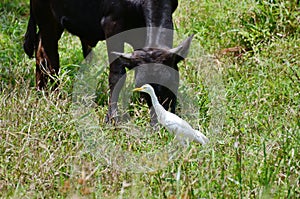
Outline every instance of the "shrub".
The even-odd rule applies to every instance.
[[[256,0],[256,5],[240,15],[241,26],[237,35],[240,42],[243,47],[247,50],[253,51],[260,50],[261,46],[275,40],[277,38],[282,38],[300,33],[300,29],[299,2],[295,1],[286,1],[278,0],[280,1],[270,0]]]

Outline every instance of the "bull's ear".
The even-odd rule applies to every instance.
[[[118,57],[121,61],[124,66],[130,69],[132,69],[134,64],[134,60],[135,60],[132,55],[133,54],[127,53],[122,53],[113,51],[113,52],[110,53]]]
[[[170,49],[169,52],[175,55],[178,60],[178,62],[181,60],[185,59],[187,56],[189,51],[190,45],[194,35],[192,35],[189,37],[181,43],[178,47]]]

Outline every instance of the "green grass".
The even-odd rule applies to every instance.
[[[196,33],[188,59],[180,64],[180,80],[178,114],[198,129],[203,129],[211,141],[206,147],[193,143],[189,148],[179,148],[180,153],[168,162],[168,150],[176,150],[172,135],[162,128],[156,129],[149,128],[149,114],[146,106],[135,101],[128,103],[128,107],[122,107],[131,117],[130,121],[121,123],[116,126],[105,124],[104,120],[107,109],[108,91],[108,68],[103,67],[107,62],[104,42],[100,42],[94,54],[99,57],[90,69],[92,76],[86,76],[90,81],[91,88],[83,87],[87,93],[96,90],[99,95],[97,99],[99,106],[84,106],[76,107],[72,100],[74,89],[79,88],[77,72],[84,74],[89,72],[84,66],[79,39],[65,32],[59,44],[61,64],[60,81],[60,93],[36,93],[35,88],[35,61],[27,58],[22,48],[23,37],[26,29],[30,3],[18,0],[8,1],[4,0],[0,5],[0,106],[0,198],[7,198],[260,198],[300,198],[300,192],[300,60],[300,30],[299,5],[286,1],[241,1],[232,0],[218,1],[179,1],[179,6],[174,15],[176,27],[176,44],[189,35]],[[126,99],[132,84],[128,83],[120,101]],[[227,50],[233,47],[241,47],[233,53]]]

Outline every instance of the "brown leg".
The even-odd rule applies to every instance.
[[[39,37],[39,41],[38,46],[36,50],[36,87],[38,91],[43,90],[46,86],[48,78],[47,72],[48,64],[47,60],[49,60],[49,59],[46,54],[40,38]]]
[[[57,25],[52,25],[55,23],[49,23],[44,26],[40,26],[38,46],[36,50],[36,86],[38,90],[43,90],[47,85],[48,78],[53,86],[52,89],[54,90],[57,88],[58,84],[57,76],[59,71],[59,62],[58,45],[58,41],[62,33],[62,29]]]

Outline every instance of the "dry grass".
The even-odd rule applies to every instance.
[[[206,146],[193,144],[188,148],[179,148],[179,153],[170,160],[171,149],[176,151],[177,147],[172,145],[173,136],[163,129],[150,129],[147,107],[130,102],[128,110],[132,120],[114,126],[103,123],[107,107],[108,90],[107,75],[107,68],[103,69],[105,54],[104,43],[100,43],[96,51],[102,64],[96,63],[95,70],[99,72],[97,90],[101,95],[97,98],[99,105],[91,108],[83,107],[87,114],[83,114],[73,103],[74,85],[78,80],[76,73],[84,68],[78,39],[65,32],[60,44],[61,64],[62,62],[60,93],[37,93],[34,88],[34,60],[28,60],[21,47],[28,17],[28,4],[18,0],[10,1],[1,2],[0,64],[0,197],[7,198],[186,198],[300,198],[299,180],[300,162],[299,95],[300,91],[299,50],[300,43],[299,32],[280,38],[273,38],[269,43],[261,44],[251,52],[242,52],[238,57],[233,54],[220,54],[223,49],[243,45],[238,33],[245,26],[240,19],[258,5],[253,1],[238,2],[233,0],[220,1],[181,1],[174,17],[177,28],[177,43],[188,35],[196,33],[188,59],[180,65],[180,82],[178,114],[197,128],[202,128],[210,139],[210,144]],[[74,111],[80,115],[74,116]]]

